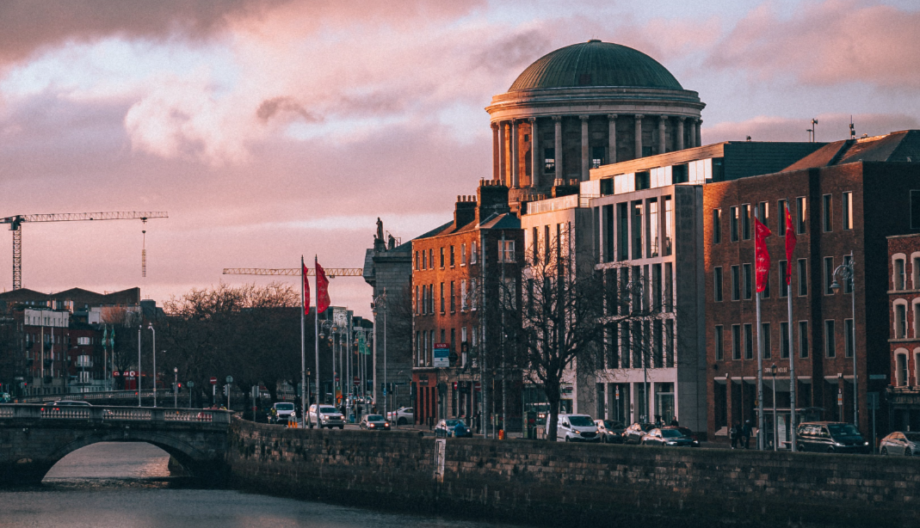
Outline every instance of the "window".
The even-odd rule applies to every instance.
[[[668,256],[672,254],[673,236],[673,201],[670,196],[666,196],[663,198],[664,208],[664,223],[663,227],[664,231],[664,236],[661,250],[664,256]]]
[[[758,208],[758,218],[765,226],[769,227],[769,221],[770,217],[769,212],[769,202],[760,202]]]
[[[835,325],[835,320],[826,320],[824,325],[825,351],[825,356],[828,358],[832,358],[836,357]]]
[[[834,291],[831,287],[834,281],[834,268],[833,257],[826,257],[823,259],[824,267],[824,295],[833,295]]]
[[[807,321],[801,321],[798,323],[799,329],[799,354],[800,358],[809,358],[808,337],[808,325]]]
[[[796,209],[795,213],[796,217],[796,230],[797,234],[804,234],[806,229],[806,201],[805,197],[798,197],[796,200]]]
[[[515,262],[514,253],[514,240],[499,240],[499,262],[507,263],[511,263]]]
[[[798,292],[799,296],[803,296],[807,295],[807,274],[806,259],[798,259],[797,264],[797,270]]]
[[[853,229],[853,207],[852,192],[844,192],[842,196],[842,210],[843,230],[849,230]]]
[[[470,264],[475,264],[478,262],[477,243],[476,241],[471,242]]]
[[[416,270],[420,269],[420,260],[419,251],[415,251],[414,266]]]
[[[636,259],[640,259],[643,257],[642,248],[642,225],[643,207],[641,201],[636,201],[632,203],[632,217],[631,221],[632,237],[632,258]]]
[[[920,304],[915,300],[912,306],[913,310],[913,337],[916,338],[920,337]]]
[[[743,275],[744,281],[743,288],[744,298],[746,300],[751,300],[753,293],[753,287],[752,268],[751,264],[743,264]]]
[[[455,246],[451,245],[449,249],[449,259],[450,267],[454,267],[455,265]]]
[[[761,299],[766,299],[770,297],[770,277],[768,272],[764,278],[764,289],[761,295]]]
[[[461,289],[460,293],[461,295],[461,311],[466,311],[468,308],[467,285],[467,280],[461,280]]]
[[[77,344],[80,345],[89,345],[91,344],[90,339],[90,337],[77,337]]]
[[[741,360],[741,330],[740,325],[732,325],[732,360]]]
[[[470,304],[471,310],[474,311],[477,309],[477,302],[478,296],[477,287],[477,283],[475,278],[470,278],[470,298],[471,296]]]
[[[853,323],[853,319],[844,319],[845,345],[845,357],[852,358],[855,350],[855,336]]]
[[[899,291],[905,289],[905,263],[904,259],[894,259],[894,289]]]
[[[617,260],[621,261],[629,259],[629,251],[628,208],[628,203],[620,203],[616,205],[617,216],[616,219],[616,231],[617,235],[616,242],[616,250]],[[548,227],[547,229],[547,240],[548,238]]]
[[[422,259],[422,264],[421,269],[427,269],[427,253],[423,250],[421,251]]]
[[[740,278],[740,273],[739,266],[731,266],[732,296],[732,301],[736,301],[740,300],[740,291],[741,287]]]
[[[417,285],[415,288],[415,313],[420,315],[421,311],[421,299],[419,295],[419,288]]]
[[[724,345],[723,326],[718,324],[715,328],[715,359],[719,361],[723,360],[724,354]]]
[[[435,262],[433,252],[433,248],[429,248],[428,256],[429,268],[430,269],[434,269],[435,267]]]
[[[843,282],[844,293],[849,294],[853,292],[853,279],[851,278],[848,280],[844,279]],[[852,263],[852,257],[846,254],[843,258],[844,265],[850,266]]]
[[[907,354],[896,354],[896,379],[895,381],[897,386],[905,386],[909,384],[908,373],[909,375],[908,366],[908,358]]]
[[[442,248],[439,248],[440,255],[439,264],[440,262],[440,267],[442,270],[445,266],[445,256],[444,247],[440,247]]]
[[[466,265],[466,245],[464,242],[462,245],[461,243],[460,262],[461,267]]]
[[[754,342],[752,324],[744,324],[745,353],[745,359],[750,360],[754,358]]]
[[[648,258],[657,257],[659,253],[659,226],[658,203],[656,199],[652,199],[647,202],[647,212],[648,216],[647,229],[647,245]]]
[[[440,285],[440,312],[443,314],[445,311],[445,283],[441,282]]]
[[[781,359],[788,359],[790,352],[789,329],[789,325],[787,321],[780,323],[781,343]]]
[[[780,298],[785,298],[788,294],[788,289],[789,285],[786,283],[787,267],[787,261],[780,261],[778,269],[779,271]]]
[[[544,148],[544,172],[555,172],[555,148]]]
[[[713,276],[714,288],[714,302],[723,302],[723,272],[721,267],[715,267]]]
[[[762,323],[761,326],[760,340],[763,347],[763,359],[769,359],[772,357],[771,344],[770,327],[770,323]]]
[[[455,294],[455,281],[450,281],[450,312],[453,313],[456,311]]]
[[[730,209],[730,238],[732,242],[738,241],[739,237],[739,214],[738,207],[732,206]]]
[[[822,196],[822,229],[824,232],[828,232],[832,231],[832,196],[829,194]]]
[[[906,338],[906,304],[897,304],[895,307],[895,339],[902,339]]]
[[[786,233],[785,209],[786,205],[786,200],[779,200],[778,203],[778,209],[777,209],[779,217],[778,222],[778,228],[779,236],[784,237]]]
[[[722,234],[721,233],[721,209],[714,209],[712,213],[713,231],[713,243],[716,244],[721,243]]]
[[[749,240],[751,237],[752,228],[751,223],[751,209],[749,204],[743,204],[741,207],[742,237],[743,240]]]

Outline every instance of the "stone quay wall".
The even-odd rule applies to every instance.
[[[356,506],[520,522],[535,525],[556,525],[560,522],[602,522],[609,526],[666,519],[669,527],[692,526],[713,523],[750,526],[878,526],[888,522],[898,526],[920,526],[914,505],[920,496],[920,460],[873,456],[785,453],[607,445],[583,445],[517,440],[447,439],[440,464],[438,442],[414,432],[389,432],[301,430],[234,420],[226,459],[234,485],[245,489]]]

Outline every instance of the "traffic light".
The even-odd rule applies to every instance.
[[[224,385],[223,388],[223,394],[224,396],[228,396],[229,394],[229,385]]]

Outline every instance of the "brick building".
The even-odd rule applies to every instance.
[[[872,431],[867,410],[867,392],[884,392],[889,371],[888,311],[879,309],[887,300],[889,274],[887,236],[909,232],[920,225],[920,165],[910,162],[918,155],[918,131],[827,144],[779,173],[704,185],[705,292],[708,411],[708,435],[723,440],[732,423],[749,420],[756,425],[757,339],[764,343],[764,408],[772,409],[770,365],[777,364],[776,387],[780,441],[788,439],[790,403],[789,354],[794,360],[798,419],[853,420],[854,355],[860,431]],[[755,207],[773,235],[766,241],[772,260],[768,289],[762,294],[762,329],[755,329],[753,216]],[[784,202],[789,204],[798,240],[792,267],[793,340],[788,340],[787,290],[783,279],[787,265],[784,248],[785,234],[782,212]],[[832,288],[838,265],[853,263],[856,278],[838,291]],[[850,294],[856,296],[855,321]]]
[[[499,288],[495,280],[504,272],[516,286],[520,284],[519,267],[523,254],[523,237],[518,218],[511,214],[508,205],[508,187],[484,180],[477,190],[477,196],[458,196],[453,221],[412,241],[413,266],[412,277],[414,350],[413,385],[416,419],[420,423],[450,417],[475,415],[480,409],[482,393],[475,390],[484,386],[489,398],[500,397],[500,382],[493,388],[492,383],[497,377],[494,359],[500,356],[501,336],[498,312],[494,304]],[[511,401],[519,417],[519,397]]]
[[[889,376],[890,383],[887,392],[888,412],[892,430],[920,430],[920,354],[920,234],[888,236],[889,296],[888,308],[890,316],[889,334],[891,370]]]

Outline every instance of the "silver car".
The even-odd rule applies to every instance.
[[[337,426],[340,430],[344,428],[344,417],[336,407],[329,405],[320,405],[314,404],[309,407],[308,416],[311,426],[316,424],[320,428],[328,427],[330,429]]]
[[[891,433],[882,439],[880,443],[880,453],[883,455],[894,455],[915,456],[920,450],[920,432],[912,431],[897,431]]]

